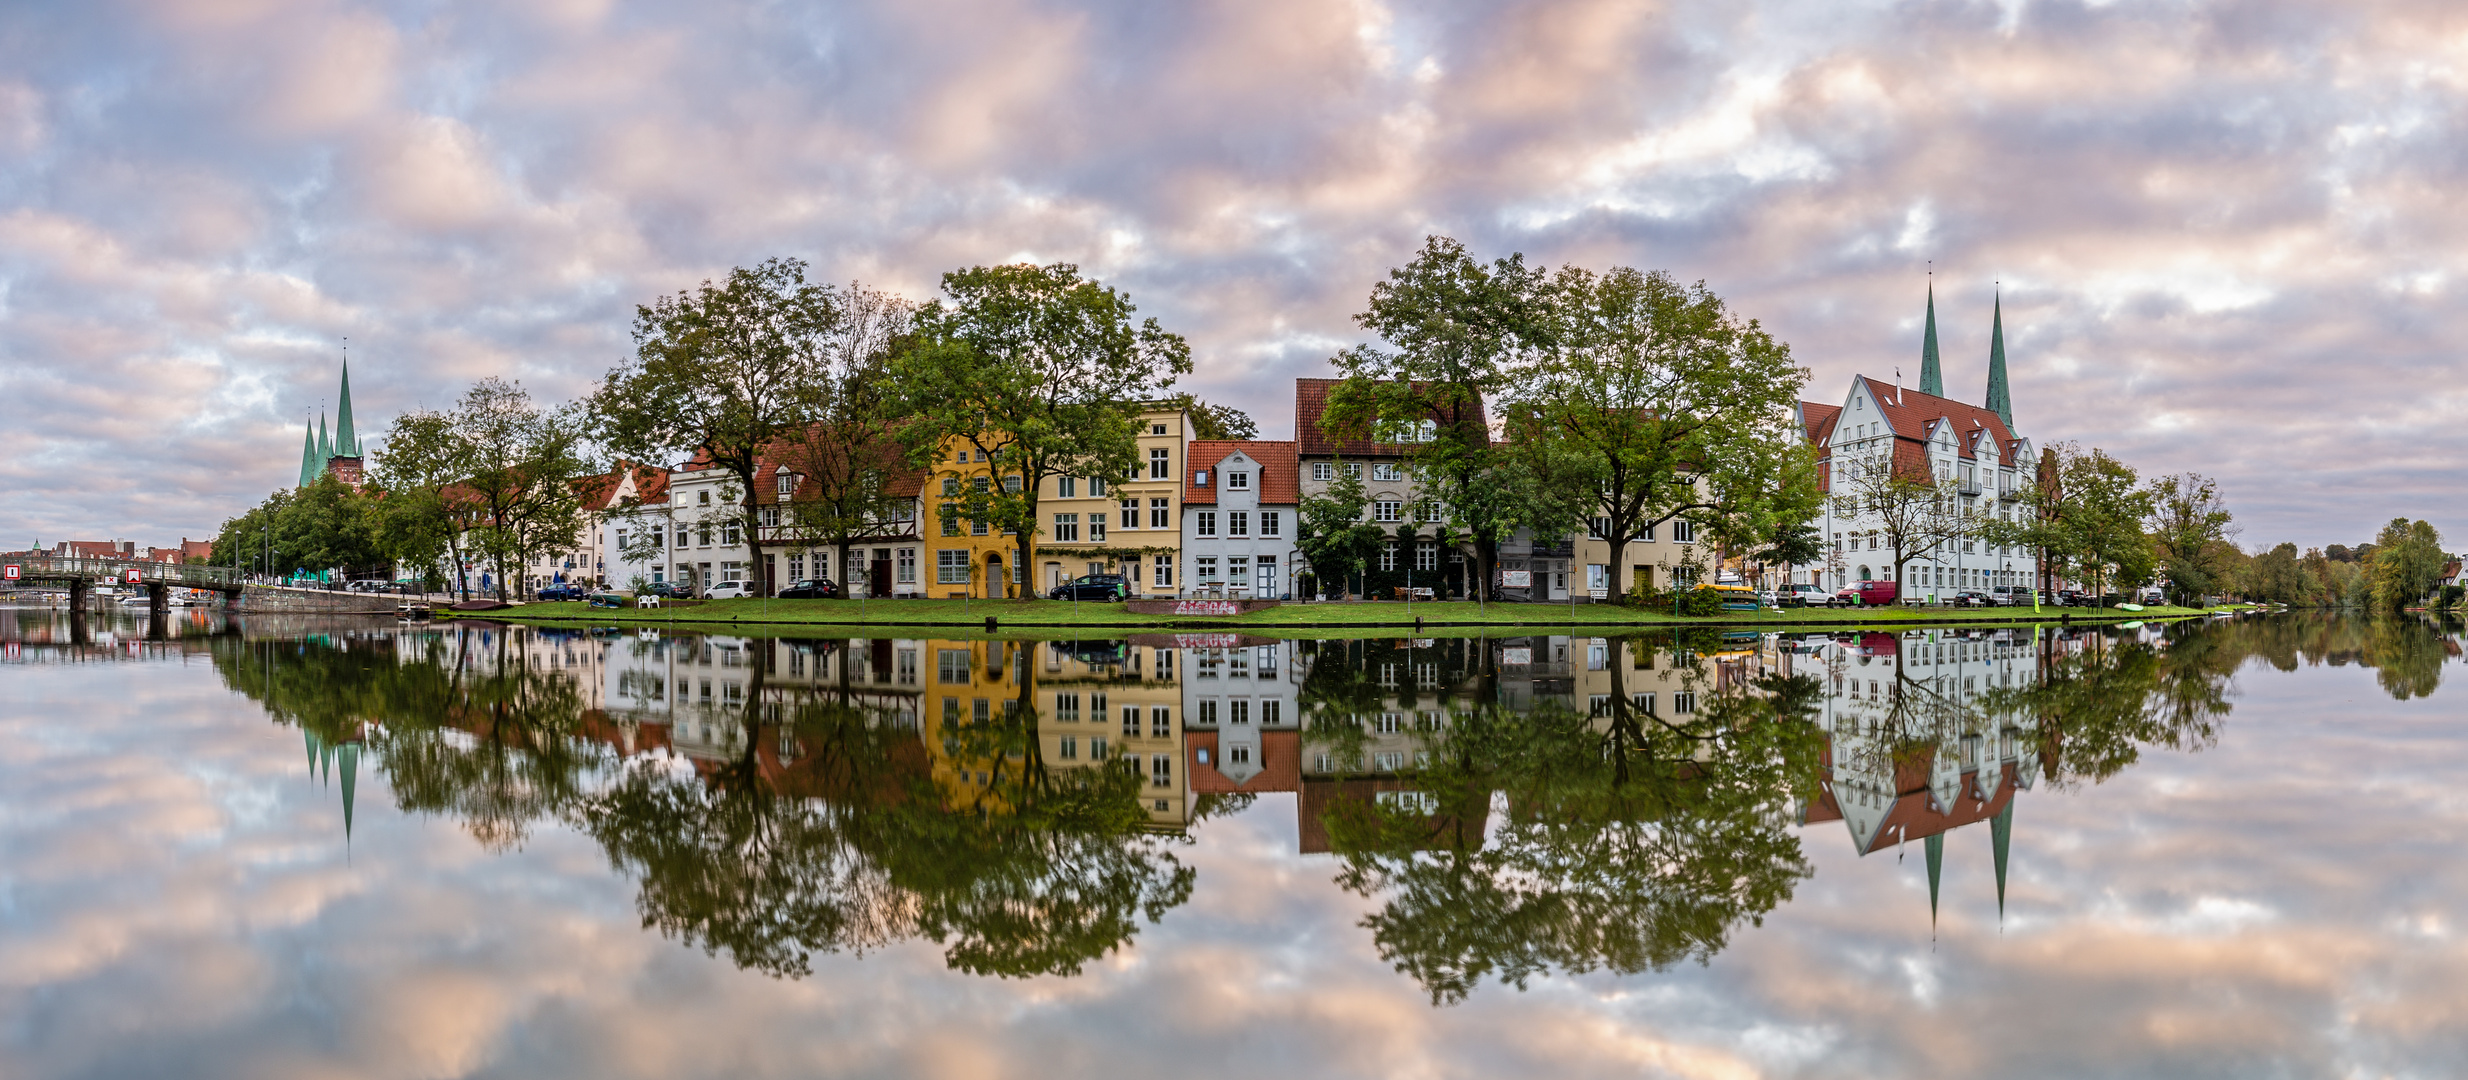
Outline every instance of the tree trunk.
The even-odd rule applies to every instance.
[[[771,582],[769,565],[763,557],[763,540],[761,534],[759,494],[754,484],[754,474],[742,473],[738,476],[745,484],[746,497],[742,507],[746,540],[749,556],[749,578],[754,582],[757,596],[768,597],[775,591]]]

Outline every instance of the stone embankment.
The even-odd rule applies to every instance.
[[[247,585],[227,609],[243,613],[351,613],[392,614],[400,602],[412,598],[394,595],[254,585]]]

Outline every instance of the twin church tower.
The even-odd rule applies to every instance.
[[[2001,297],[1997,297],[1994,309],[1985,410],[1997,414],[2009,432],[2015,428],[2002,330]],[[1943,383],[1932,282],[1928,290],[1919,392],[1941,398],[1947,397]],[[348,403],[345,414],[348,418]]]
[[[361,483],[363,472],[362,447],[355,427],[347,360],[343,362],[336,429],[330,438],[322,410],[313,428],[304,425],[304,441],[297,487],[306,488],[328,473],[336,475],[343,483],[356,487]]]

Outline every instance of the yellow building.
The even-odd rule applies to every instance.
[[[1115,641],[1090,643],[926,640],[915,644],[926,672],[920,732],[939,788],[948,804],[1006,811],[1005,780],[1016,783],[1030,763],[1027,745],[1002,742],[1023,730],[1034,733],[1038,765],[1051,770],[1093,768],[1121,760],[1140,778],[1140,807],[1157,826],[1180,827],[1188,822],[1191,804],[1184,769],[1176,650],[1139,648]],[[1027,727],[993,723],[1024,705],[1036,714]]]
[[[1010,564],[1015,559],[1017,537],[991,523],[959,515],[957,506],[947,518],[943,505],[963,500],[970,486],[988,486],[1003,482],[996,465],[964,439],[946,439],[919,493],[920,533],[926,546],[923,594],[933,598],[958,599],[968,597],[1001,598],[1014,595],[1012,587],[1018,583],[1018,572]]]
[[[1041,595],[1066,580],[1090,573],[1123,573],[1135,593],[1172,595],[1180,578],[1182,496],[1191,426],[1188,415],[1176,408],[1156,408],[1141,413],[1137,459],[1123,477],[1049,477],[1040,482],[1038,536],[1034,539],[1033,578],[1024,581],[1017,562],[1017,537],[995,524],[956,516],[946,522],[941,506],[964,499],[971,486],[1004,483],[999,466],[962,439],[947,440],[920,495],[921,528],[927,548],[928,595],[941,598]]]

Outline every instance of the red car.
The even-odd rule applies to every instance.
[[[1850,587],[1837,592],[1828,606],[1891,605],[1898,597],[1898,583],[1891,581],[1872,581],[1865,580],[1856,582]]]

